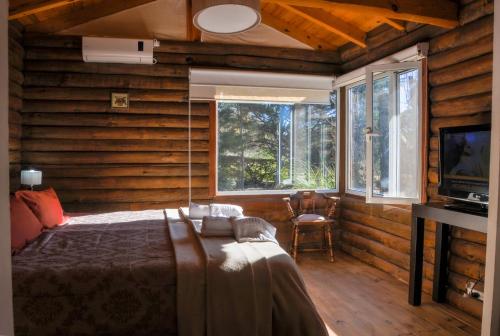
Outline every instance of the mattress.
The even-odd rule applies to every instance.
[[[74,215],[68,224],[42,233],[39,238],[13,257],[13,277],[15,328],[16,335],[176,335],[176,268],[174,254],[163,210]]]

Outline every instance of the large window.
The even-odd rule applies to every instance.
[[[335,91],[331,97],[331,104],[270,103],[246,101],[217,101],[218,134],[217,143],[217,189],[219,193],[258,193],[287,191],[297,189],[310,189],[333,190],[337,189],[337,97]]]
[[[406,203],[418,201],[420,194],[421,152],[420,75],[420,66],[418,62],[402,62],[402,63],[368,67],[366,80],[346,86],[347,127],[347,191],[356,194],[366,194],[368,202]]]

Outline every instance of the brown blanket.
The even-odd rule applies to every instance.
[[[42,236],[13,258],[13,275],[15,322],[16,335],[176,335],[176,289],[175,260],[163,210],[153,211],[121,212],[93,215],[74,216],[68,225],[44,232]]]
[[[211,336],[227,335],[231,334],[238,335],[269,336],[273,335],[302,336],[318,336],[329,335],[308,294],[296,265],[286,252],[275,243],[265,242],[256,242],[238,243],[232,238],[227,237],[215,238],[205,238],[196,234],[191,222],[183,222],[170,210],[169,227],[175,251],[180,246],[201,246],[204,253],[189,253],[189,259],[176,253],[178,283],[182,279],[187,285],[195,285],[192,291],[186,287],[184,291],[178,291],[178,323],[180,336],[206,335]],[[180,310],[179,305],[182,300],[191,300],[193,309],[197,305],[203,305],[200,311],[198,306],[194,317],[188,310]],[[183,325],[205,326],[205,330],[184,329]],[[200,276],[206,279],[204,290],[200,291]],[[184,231],[189,233],[182,236],[175,233],[184,225]],[[194,298],[193,292],[200,297]],[[186,245],[186,240],[192,241]]]

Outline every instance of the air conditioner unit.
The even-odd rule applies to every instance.
[[[153,56],[153,48],[159,46],[159,42],[156,40],[145,40],[131,39],[111,38],[89,37],[83,37],[82,42],[82,50],[83,60],[86,62],[111,63],[144,64],[154,64],[156,61]]]

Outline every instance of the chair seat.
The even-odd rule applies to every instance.
[[[301,214],[303,215],[300,215],[295,219],[299,222],[303,222],[320,221],[324,221],[325,219],[325,217],[320,215],[314,214]]]

